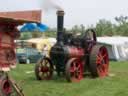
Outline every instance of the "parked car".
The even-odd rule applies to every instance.
[[[18,48],[16,49],[17,59],[18,63],[30,64],[31,63],[37,63],[37,62],[39,59],[40,58],[43,56],[38,52],[38,50],[34,48]]]

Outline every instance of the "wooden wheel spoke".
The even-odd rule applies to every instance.
[[[108,66],[107,65],[107,64],[104,64],[102,65],[105,70]]]
[[[97,55],[97,59],[100,63],[102,59],[102,55],[100,54]]]
[[[103,68],[100,64],[98,67],[98,71],[103,72]]]
[[[40,66],[44,66],[44,61],[40,63]]]
[[[46,66],[47,64],[46,60],[45,59],[42,63],[42,66]]]
[[[38,68],[39,72],[41,72],[41,67]]]
[[[45,61],[45,65],[49,64],[49,63],[46,59]]]
[[[73,62],[73,66],[75,72],[76,69],[76,62]]]
[[[77,66],[77,71],[80,70],[81,67],[80,64]]]
[[[105,58],[107,56],[106,52],[102,57],[103,58]]]
[[[51,64],[47,63],[47,67],[50,67],[50,65]]]
[[[101,61],[100,60],[96,60],[96,63],[97,65],[101,63]]]
[[[101,59],[99,55],[96,56],[97,60],[100,60]]]
[[[72,68],[71,66],[70,71],[70,72],[74,72],[75,71],[73,66]]]
[[[101,61],[105,59],[103,57],[100,53],[100,59]]]
[[[97,59],[96,63],[98,64],[102,64],[103,61],[104,63],[104,57],[108,55],[107,54],[101,55],[100,53],[97,57]]]
[[[75,62],[74,65],[74,77],[77,81],[78,80],[82,78],[81,69],[81,64],[80,66],[79,62]]]
[[[44,73],[43,72],[39,72],[39,75],[42,79],[42,77]]]

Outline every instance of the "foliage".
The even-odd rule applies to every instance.
[[[38,38],[43,36],[50,37],[56,37],[56,28],[50,28],[45,32],[37,32],[39,31],[31,32],[22,32],[21,35],[20,39],[23,40],[24,40],[32,38]]]
[[[101,19],[97,22],[95,28],[92,24],[91,27],[92,28],[94,28],[96,30],[97,36],[111,36],[115,35],[128,36],[128,17],[126,16],[122,16],[122,15],[118,17],[115,17],[115,19],[116,23],[114,24],[110,21],[105,19]],[[82,23],[80,26],[78,25],[73,26],[71,30],[68,31],[72,32],[75,33],[75,34],[80,32],[81,33],[85,32],[85,27]]]
[[[34,31],[36,32],[31,32],[32,36],[32,38],[37,38],[42,36],[42,33],[37,31],[38,32]]]
[[[57,31],[56,33],[57,29],[55,28],[49,28],[46,32],[42,33],[47,37],[56,37],[56,35]]]
[[[97,36],[111,36],[115,35],[128,36],[128,17],[126,16],[118,16],[120,17],[115,17],[116,24],[114,24],[110,21],[105,19],[101,19],[97,22],[95,28],[92,24],[91,27],[92,28],[94,28],[96,30]],[[46,32],[40,33],[42,32],[36,32],[28,33],[30,32],[23,33],[21,34],[21,38],[19,39],[23,39],[36,38],[43,36],[50,37],[56,37],[57,29],[55,28],[49,28]],[[70,29],[66,30],[66,32],[69,32],[75,34],[79,33],[83,34],[87,28],[84,28],[86,27],[82,24],[80,25],[75,25]]]
[[[118,16],[120,17],[115,17],[115,22],[116,20],[117,24],[112,24],[111,21],[108,21],[104,19],[99,20],[99,21],[96,25],[96,31],[98,36],[102,36],[107,35],[107,36],[111,35],[109,36],[116,35],[128,36],[128,17],[126,16]]]
[[[113,35],[113,27],[112,29],[113,26],[111,22],[104,19],[100,20],[99,21],[96,25],[96,29],[97,35],[98,36],[111,35],[109,36]]]
[[[21,40],[25,40],[31,38],[32,38],[32,36],[30,32],[22,32],[20,38]]]
[[[83,34],[85,31],[85,27],[82,23],[81,25],[74,25],[71,30],[68,31],[71,32],[75,34],[79,33]]]

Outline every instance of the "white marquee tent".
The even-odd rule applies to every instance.
[[[98,37],[97,40],[98,38],[98,43],[104,44],[107,48],[108,49],[109,57],[111,60],[122,61],[128,60],[128,37],[124,37],[119,36],[115,37]]]

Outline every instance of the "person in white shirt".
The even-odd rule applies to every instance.
[[[48,47],[45,43],[42,50],[43,52],[43,56],[47,57],[48,55]]]

